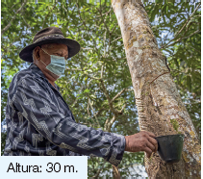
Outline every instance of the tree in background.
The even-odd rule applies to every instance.
[[[41,29],[50,26],[60,27],[65,36],[77,40],[81,45],[81,52],[67,61],[67,68],[63,77],[57,80],[57,83],[61,89],[61,93],[72,111],[76,121],[95,128],[100,128],[106,131],[112,132],[124,135],[130,135],[139,131],[138,118],[131,76],[127,62],[123,41],[116,17],[110,2],[92,3],[30,3],[25,1],[21,3],[6,2],[2,2],[2,17],[1,21],[2,29],[2,34],[1,87],[1,95],[2,99],[1,113],[2,127],[5,123],[5,108],[7,100],[7,90],[11,81],[13,76],[20,70],[28,67],[29,63],[23,61],[17,56],[21,49],[32,42],[34,35]],[[199,136],[201,127],[200,96],[201,92],[200,69],[200,47],[200,6],[196,10],[197,4],[183,3],[144,3],[145,9],[149,17],[152,29],[157,40],[158,45],[168,60],[168,64],[171,70],[171,74],[183,101],[190,115]],[[126,152],[121,163],[117,169],[122,177],[134,175],[133,176],[138,177],[139,173],[133,174],[130,170],[135,163],[144,165],[144,152],[130,153]],[[105,162],[102,158],[90,157],[88,160],[88,174],[90,177],[111,176],[113,171],[111,164]],[[2,138],[1,147],[3,152],[5,141],[5,134],[2,129]]]

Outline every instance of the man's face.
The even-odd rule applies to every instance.
[[[50,54],[51,55],[54,55],[64,57],[66,60],[68,57],[68,47],[64,44],[44,44],[46,45],[42,45],[41,48],[39,46],[35,48],[35,63],[41,70],[45,75],[47,74],[51,75],[55,80],[56,78],[57,80],[58,76],[52,73],[48,70],[46,68],[47,65],[50,64],[51,60]],[[41,62],[39,61],[43,61],[46,65],[46,66]],[[46,51],[48,54],[47,54],[43,51]],[[49,53],[50,55],[48,55]]]
[[[68,47],[64,44],[49,44],[47,45],[51,45],[47,47],[46,43],[45,45],[43,45],[40,47],[44,49],[42,50],[40,48],[40,53],[41,59],[39,59],[46,63],[47,65],[51,62],[50,57],[49,55],[47,54],[64,57],[66,60],[68,57]],[[42,51],[45,50],[48,54],[45,53],[45,52]]]

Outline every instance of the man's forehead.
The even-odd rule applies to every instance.
[[[59,49],[60,48],[67,49],[68,51],[68,49],[67,45],[63,44],[58,44]]]
[[[52,51],[57,52],[55,51],[66,50],[68,53],[68,46],[64,44],[60,44],[54,43],[53,44],[45,44],[45,47],[48,45],[48,48]]]
[[[68,47],[66,45],[62,44],[54,47],[53,46],[53,50],[67,50],[68,52]]]
[[[64,48],[68,49],[68,46],[64,44],[56,43],[52,43],[48,44],[45,44],[41,45],[46,47],[47,46],[51,48]]]

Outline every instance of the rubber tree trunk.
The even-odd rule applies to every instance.
[[[177,134],[177,129],[174,128],[174,122],[179,125],[178,131],[183,133],[185,135],[183,151],[181,161],[175,164],[170,165],[161,160],[161,159],[157,153],[153,153],[151,160],[145,157],[145,168],[150,178],[200,178],[201,162],[200,146],[198,136],[188,113],[184,105],[173,81],[166,63],[165,57],[158,48],[157,42],[151,29],[147,14],[141,1],[135,0],[116,0],[112,0],[111,2],[121,30],[123,42],[124,42],[126,56],[132,79],[132,82],[134,90],[138,112],[140,129],[153,132],[156,136],[172,134]]]

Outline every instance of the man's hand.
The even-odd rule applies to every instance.
[[[158,149],[158,144],[153,133],[145,131],[141,131],[141,132],[134,134],[135,135],[125,136],[126,141],[125,150],[125,151],[134,152],[145,151],[149,159],[152,153],[152,152],[156,152]]]

